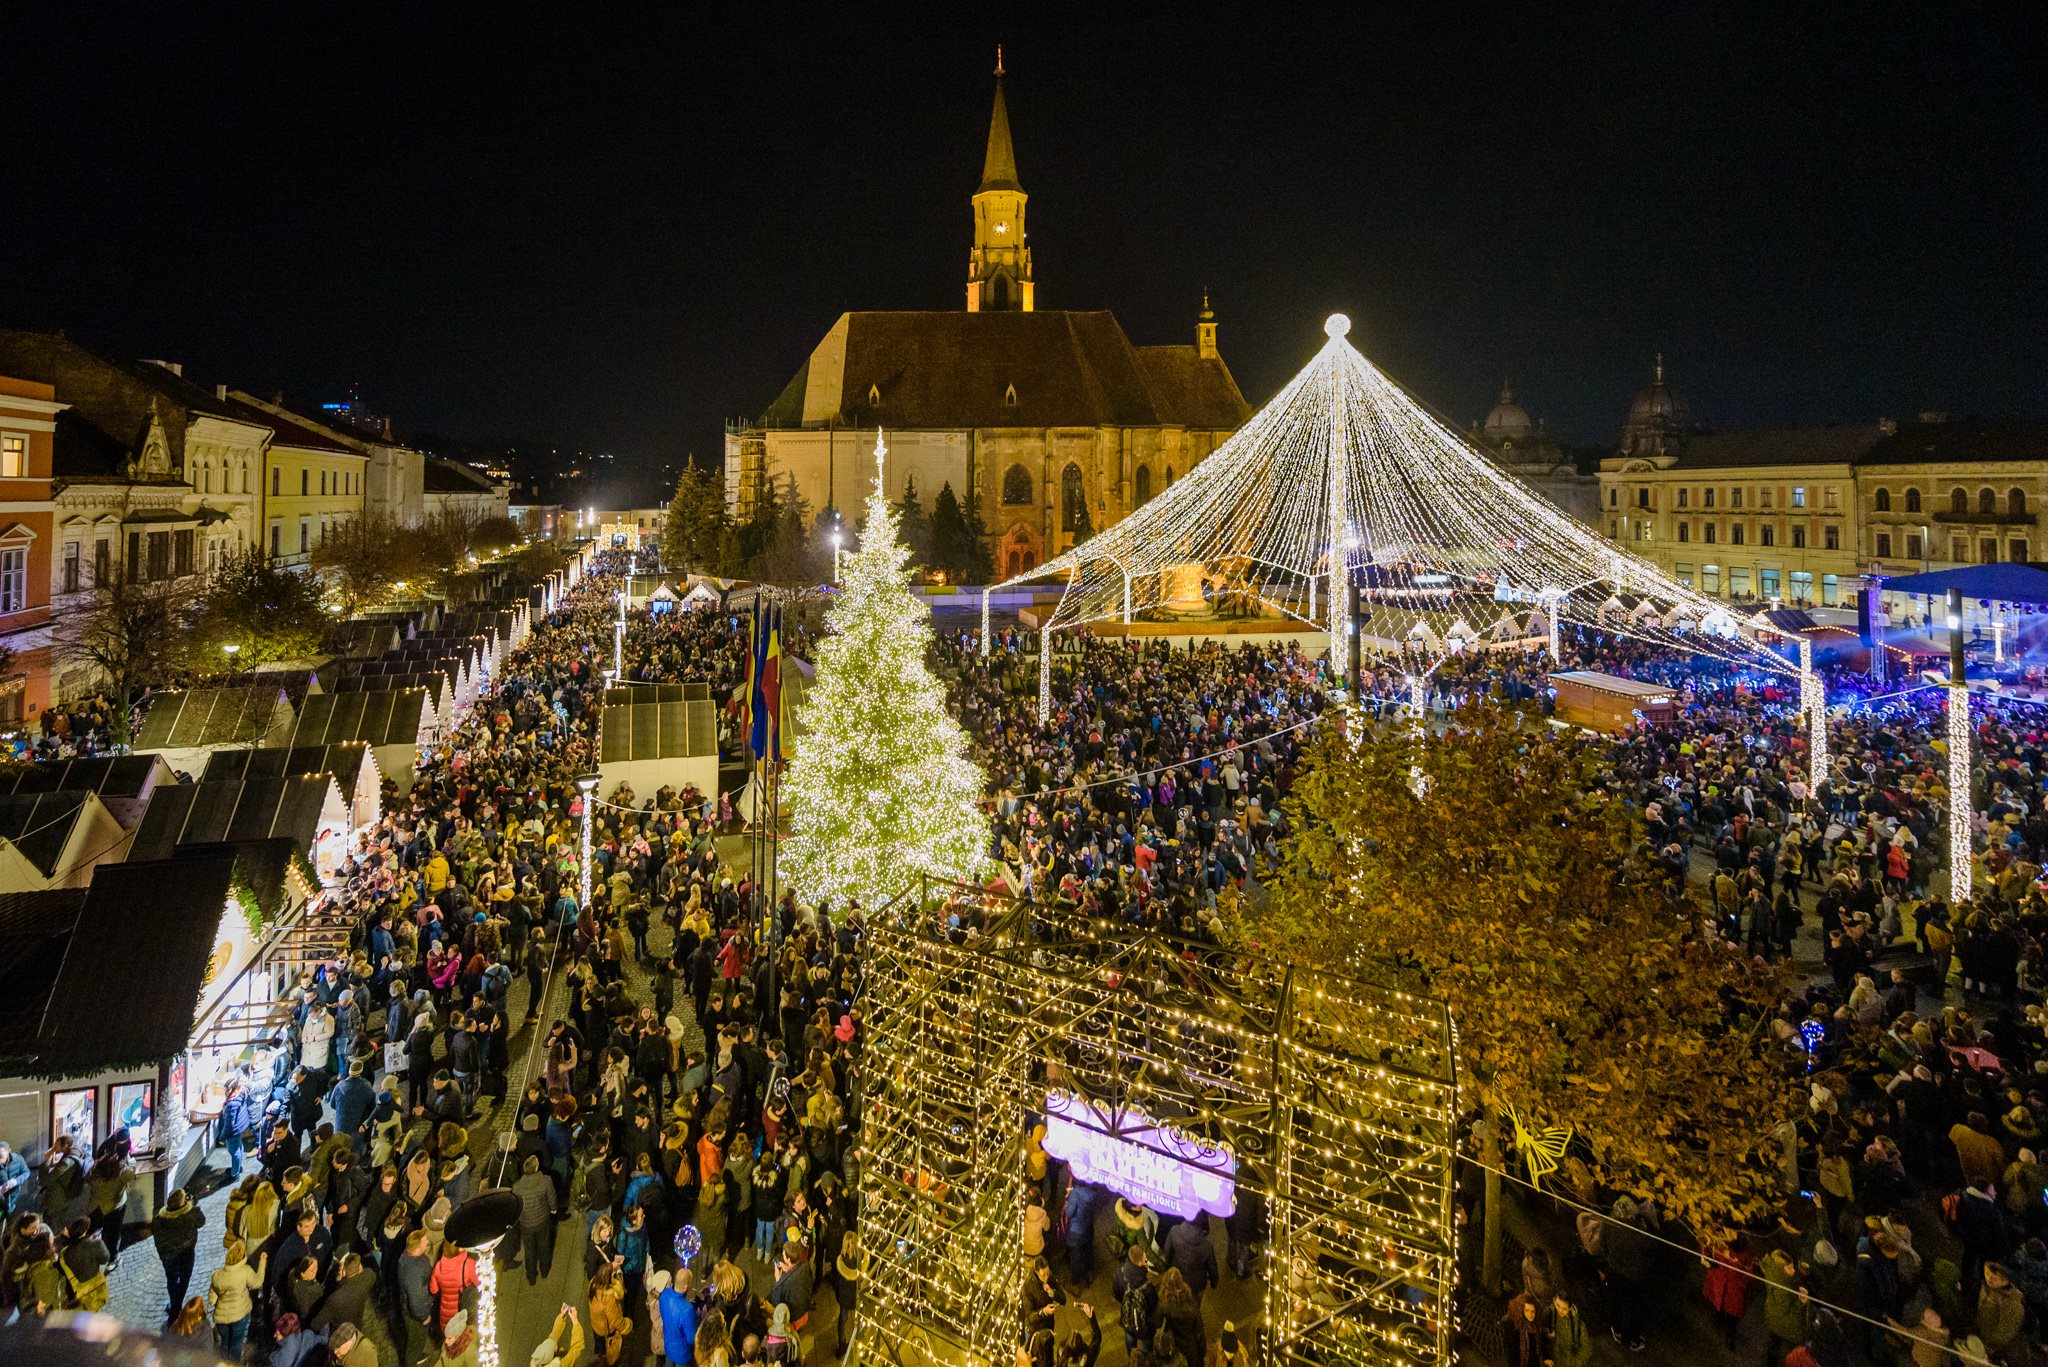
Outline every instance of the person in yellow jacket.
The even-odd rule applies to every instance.
[[[445,856],[438,849],[424,867],[428,896],[435,897],[448,885],[451,874],[450,867]]]
[[[586,1345],[585,1333],[573,1306],[563,1303],[548,1336],[533,1351],[529,1359],[529,1367],[576,1367]],[[564,1332],[566,1327],[569,1335],[565,1343]]]

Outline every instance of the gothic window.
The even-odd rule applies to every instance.
[[[1134,482],[1136,503],[1141,505],[1148,501],[1152,495],[1152,478],[1150,468],[1142,465],[1137,468]]]
[[[1010,282],[1005,275],[996,275],[989,281],[990,308],[996,310],[1007,309],[1010,305]]]
[[[1032,500],[1032,483],[1030,475],[1022,464],[1013,464],[1006,471],[1002,487],[1002,500],[1005,505],[1029,505]]]
[[[870,407],[879,407],[881,400],[878,385],[871,383],[868,393],[868,403]]]
[[[1910,513],[1917,513],[1922,511],[1922,504],[1921,491],[1916,488],[1906,490],[1906,511]]]
[[[1008,407],[1016,407],[1018,403],[1018,394],[1014,384],[1010,384],[1006,389],[1003,402]]]
[[[1082,472],[1077,463],[1069,463],[1061,474],[1061,495],[1062,527],[1069,532],[1080,532],[1087,522],[1087,514]]]

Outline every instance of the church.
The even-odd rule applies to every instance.
[[[1134,346],[1110,311],[1039,310],[1026,225],[1027,200],[1014,155],[1000,60],[980,185],[971,197],[972,235],[963,311],[844,312],[757,421],[726,432],[725,471],[728,504],[743,519],[768,485],[794,486],[814,516],[833,508],[852,520],[870,483],[875,428],[887,429],[886,491],[894,501],[912,481],[925,506],[946,483],[964,503],[976,500],[1002,578],[1031,568],[1112,524],[1162,490],[1232,435],[1249,412],[1217,348],[1217,324],[1205,298],[1192,345]]]

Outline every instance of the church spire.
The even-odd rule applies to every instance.
[[[979,192],[995,190],[1021,191],[1016,165],[1002,83],[1004,73],[1001,50],[999,45],[995,71],[996,81],[993,109],[988,136],[984,163]]]
[[[1000,46],[996,60],[994,100],[980,185],[972,197],[974,233],[967,290],[968,311],[1031,311],[1036,303],[1030,251],[1025,239],[1025,211],[1027,199],[1018,178],[1003,86],[1004,68]]]

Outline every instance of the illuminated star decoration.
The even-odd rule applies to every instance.
[[[1342,665],[1347,570],[1360,575],[1366,649],[1418,651],[1441,660],[1455,641],[1532,639],[1548,634],[1552,618],[1790,677],[1791,665],[1748,636],[1728,609],[1602,537],[1506,473],[1395,384],[1348,341],[1349,320],[1336,314],[1326,323],[1327,342],[1305,369],[1225,443],[1161,493],[1095,537],[996,588],[1056,577],[1066,582],[1050,627],[1069,627],[1159,608],[1200,608],[1204,591],[1250,594],[1269,610],[1331,632]]]

